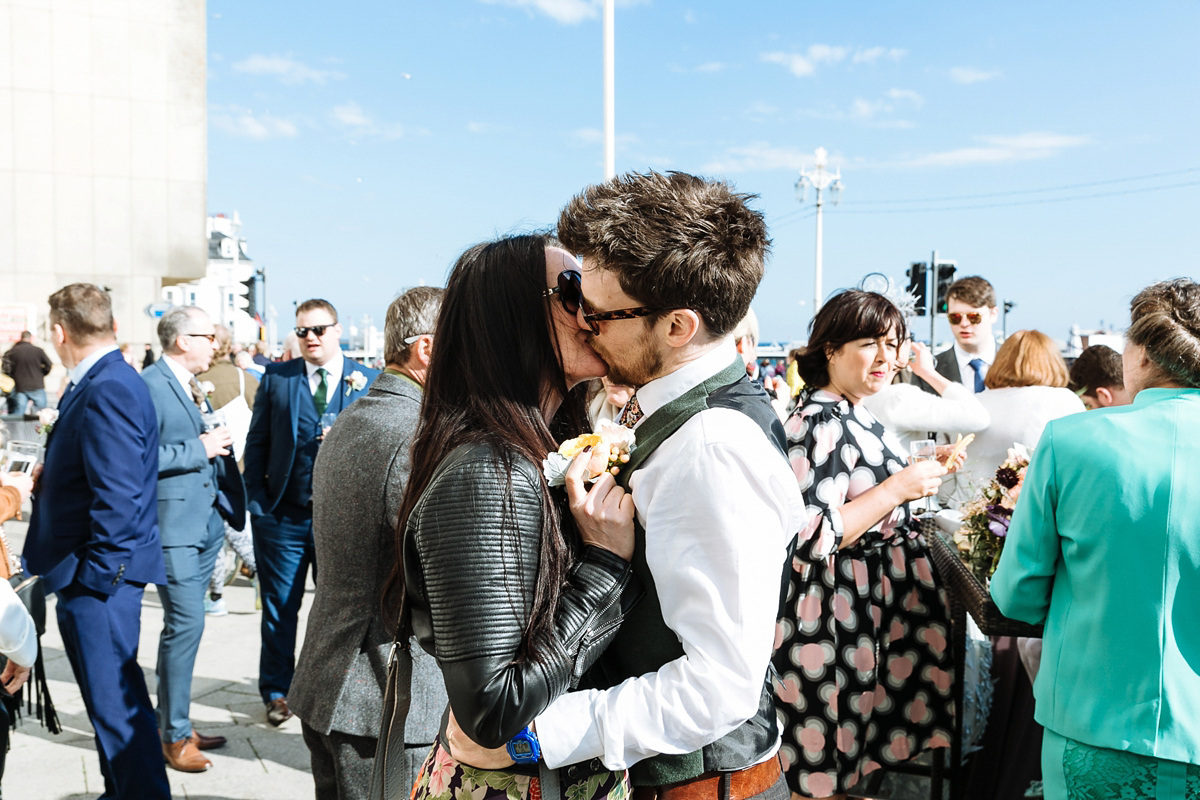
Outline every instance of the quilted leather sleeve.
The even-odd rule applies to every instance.
[[[534,466],[515,456],[510,484],[499,458],[486,446],[473,446],[465,453],[456,451],[423,496],[410,519],[405,542],[406,577],[414,630],[423,647],[438,658],[450,703],[460,727],[474,741],[487,748],[502,746],[575,682],[620,621],[620,595],[630,576],[629,564],[608,551],[587,546],[571,572],[556,613],[554,636],[541,644],[538,660],[516,661],[534,593],[540,551],[541,483]]]

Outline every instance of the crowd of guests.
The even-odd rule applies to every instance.
[[[997,697],[982,750],[969,765],[970,797],[1019,797],[1038,779],[1047,797],[1200,797],[1200,674],[1193,617],[1200,573],[1200,483],[1200,285],[1185,279],[1152,285],[1134,298],[1125,354],[1089,347],[1070,369],[1044,333],[1023,330],[997,343],[995,290],[981,277],[962,278],[946,294],[954,346],[937,355],[910,337],[910,321],[892,297],[854,289],[833,294],[814,317],[807,344],[781,365],[757,363],[752,303],[769,243],[762,215],[728,184],[677,173],[628,174],[586,189],[564,206],[554,235],[515,235],[469,247],[451,268],[445,289],[413,288],[388,307],[381,372],[345,358],[336,308],[319,298],[297,306],[292,358],[255,374],[201,308],[171,308],[158,324],[162,356],[136,374],[117,349],[108,294],[89,284],[68,285],[50,298],[53,345],[70,375],[34,492],[25,560],[59,596],[58,623],[95,732],[108,797],[169,797],[165,767],[202,772],[222,737],[199,734],[189,720],[191,674],[207,611],[217,613],[226,540],[258,582],[262,608],[259,689],[269,724],[300,716],[318,798],[650,800],[785,800],[878,792],[880,777],[925,753],[945,753],[958,729],[949,602],[918,513],[933,504],[948,523],[1017,442],[1034,451],[992,591],[1002,612],[1045,627],[1044,644],[993,641]],[[164,605],[154,704],[135,661],[142,591],[154,582]],[[621,457],[600,438],[573,457],[560,486],[542,461],[592,429],[635,442]],[[297,617],[310,569],[317,588],[298,659]],[[910,458],[909,441],[937,440],[930,458]],[[952,446],[963,432],[978,436],[966,451]]]

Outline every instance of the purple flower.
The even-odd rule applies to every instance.
[[[989,531],[998,538],[1002,538],[1006,537],[1008,526],[1007,520],[1002,519],[990,518],[988,525]]]

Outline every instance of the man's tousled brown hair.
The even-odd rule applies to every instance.
[[[74,341],[82,344],[97,339],[115,339],[115,334],[111,298],[108,292],[91,283],[74,283],[61,288],[49,297],[49,319],[51,323],[61,325]]]
[[[559,217],[558,236],[567,250],[594,261],[596,266],[615,272],[623,291],[647,308],[689,308],[699,313],[712,337],[725,336],[745,317],[764,272],[764,262],[770,243],[762,213],[746,206],[755,195],[736,193],[730,184],[678,172],[631,172],[587,188],[568,203]],[[646,318],[651,325],[659,316]]]
[[[329,301],[318,298],[314,298],[305,301],[299,304],[296,309],[296,315],[309,311],[318,310],[324,310],[330,314],[334,325],[338,323],[338,315],[336,309]]]
[[[990,282],[979,276],[967,276],[954,282],[947,288],[946,300],[958,300],[974,308],[986,307],[993,308],[998,305],[994,288]]]

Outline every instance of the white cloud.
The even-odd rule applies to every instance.
[[[889,98],[899,101],[907,101],[918,107],[922,106],[924,101],[922,96],[916,92],[911,90],[906,90],[893,88],[886,94]]]
[[[271,115],[267,113],[256,115],[250,110],[231,105],[228,109],[210,114],[210,120],[213,126],[231,135],[259,141],[277,138],[292,138],[298,134],[297,126],[291,121]]]
[[[994,164],[1050,158],[1065,149],[1083,146],[1090,143],[1090,137],[1065,135],[1048,132],[1031,132],[1014,136],[985,136],[975,137],[981,145],[928,154],[905,162],[904,166],[961,166],[979,164]]]
[[[718,72],[724,70],[726,65],[720,62],[707,62],[694,67],[695,72],[707,73]]]
[[[472,133],[482,135],[500,133],[510,130],[508,126],[471,121],[466,126],[467,130]]]
[[[864,49],[859,49],[852,58],[852,63],[865,63],[869,65],[875,64],[879,59],[884,58],[894,61],[898,61],[906,55],[907,51],[900,48],[887,48],[880,46]]]
[[[886,93],[886,99],[872,100],[857,99],[852,103],[850,112],[851,116],[861,119],[870,119],[880,114],[886,114],[896,112],[898,104],[904,103],[916,108],[922,107],[924,101],[922,96],[911,90],[897,89],[893,88]],[[892,122],[891,127],[901,127]],[[911,126],[910,122],[905,126]]]
[[[343,73],[330,70],[321,70],[310,67],[288,56],[254,54],[243,60],[234,64],[233,69],[247,74],[273,76],[286,85],[301,85],[307,83],[324,84],[329,81],[346,77]]]
[[[404,125],[397,123],[382,123],[378,122],[365,112],[359,104],[353,101],[333,107],[332,112],[334,120],[350,134],[359,137],[377,138],[387,140],[399,139],[405,135]]]
[[[967,85],[978,82],[987,81],[1001,76],[1001,71],[982,71],[967,67],[953,67],[949,73],[951,80],[958,84]]]
[[[589,19],[598,18],[603,7],[603,0],[481,0],[481,2],[493,5],[502,5],[525,10],[530,13],[541,13],[562,24],[575,25]],[[643,0],[617,0],[617,5],[623,6],[636,5]]]
[[[843,47],[820,44],[809,45],[804,54],[796,53],[774,52],[761,54],[761,60],[765,62],[781,64],[797,77],[805,77],[814,74],[817,64],[834,64],[844,60],[847,54],[847,48]]]
[[[784,170],[795,171],[812,165],[814,157],[813,152],[805,152],[793,147],[775,147],[766,142],[755,142],[748,145],[729,148],[724,156],[703,165],[702,172],[709,174],[727,174],[751,171],[770,170]],[[832,156],[829,161],[833,167],[840,166],[840,159]]]

